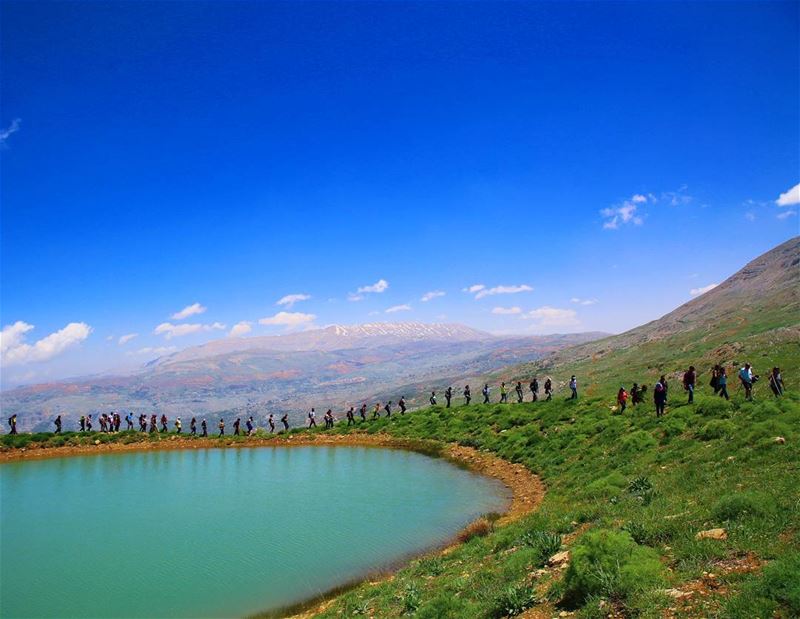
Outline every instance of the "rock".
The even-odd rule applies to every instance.
[[[726,540],[728,536],[726,530],[722,528],[716,528],[698,532],[695,537],[698,540],[705,539],[722,540]]]
[[[777,444],[785,444],[786,441],[784,437],[778,436],[773,439],[773,442]]]
[[[557,553],[550,557],[548,561],[548,565],[554,566],[561,565],[567,563],[570,559],[570,550],[566,550]]]
[[[95,445],[98,445],[102,442],[98,439],[97,438],[94,442]]]
[[[687,592],[672,588],[673,589],[669,589],[663,590],[664,594],[675,599],[679,599],[692,596],[692,592]]]

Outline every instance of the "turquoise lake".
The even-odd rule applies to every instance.
[[[185,450],[98,455],[0,464],[0,617],[151,617],[240,617],[305,600],[444,542],[477,516],[506,507],[509,491],[498,482],[456,467],[444,460],[402,450],[362,447],[262,447],[258,448]]]

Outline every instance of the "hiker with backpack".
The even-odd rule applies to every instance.
[[[218,424],[219,431],[219,435],[220,437],[224,435],[225,433],[225,424],[224,419],[221,418]]]
[[[252,416],[250,416],[247,421],[246,424],[247,431],[247,435],[250,436],[254,433],[255,428],[254,425],[254,421]]]
[[[450,408],[451,404],[452,393],[452,389],[449,385],[445,390],[446,408]]]
[[[190,422],[190,435],[195,436],[196,436],[197,432],[197,428],[196,417],[192,417],[191,421]]]
[[[667,389],[664,378],[662,375],[662,379],[655,384],[654,391],[654,402],[656,409],[656,415],[658,419],[663,416],[667,399]]]
[[[551,379],[549,377],[545,380],[544,387],[544,392],[546,396],[546,401],[552,400],[552,396],[553,392],[552,383]]]
[[[522,384],[519,380],[515,388],[515,391],[517,395],[517,402],[522,404],[523,400],[523,389]]]
[[[387,418],[391,417],[391,407],[392,401],[388,401],[383,408],[384,408],[385,413]]]
[[[752,401],[752,396],[753,384],[757,378],[753,373],[752,366],[748,363],[746,363],[739,371],[739,377],[741,385],[745,388],[745,396],[748,401]]]
[[[628,394],[624,387],[625,386],[621,386],[618,392],[617,397],[617,402],[620,408],[620,414],[624,413],[626,409]]]
[[[359,412],[362,422],[366,422],[366,415],[367,407],[366,403],[362,403],[362,406],[360,407]]]
[[[61,415],[59,414],[54,421],[54,424],[56,427],[54,434],[60,434],[62,429],[62,422]]]
[[[84,432],[86,428],[86,419],[84,415],[81,415],[79,421],[79,430],[80,432]]]
[[[435,406],[436,404],[436,395],[435,391],[432,391],[429,400],[431,406]]]
[[[696,371],[694,366],[689,366],[689,369],[684,373],[683,380],[683,384],[684,390],[688,392],[688,404],[693,403],[694,399],[694,393],[697,375],[696,376]]]
[[[400,409],[401,415],[404,415],[407,409],[406,407],[406,403],[403,395],[400,399],[398,405]]]
[[[500,393],[500,403],[507,403],[507,390],[505,384],[505,382],[501,382]]]
[[[727,389],[727,375],[725,367],[719,367],[717,374],[717,379],[716,390],[719,396],[719,397],[723,397],[727,400],[729,400],[729,395]]]
[[[569,386],[571,390],[571,395],[569,399],[578,399],[578,393],[577,388],[578,386],[576,376],[572,374],[571,380],[570,378]]]
[[[346,414],[347,422],[347,426],[353,425],[355,423],[354,420],[354,408],[352,405],[347,412]]]
[[[485,384],[482,390],[482,394],[484,398],[483,403],[484,404],[489,404],[490,402],[489,396],[490,394],[490,389],[488,384]]]
[[[536,402],[538,399],[539,385],[537,377],[534,377],[529,386],[530,390],[532,394],[532,402]]]
[[[237,417],[233,424],[234,430],[234,435],[238,436],[239,434],[240,436],[240,418]]]
[[[720,388],[719,380],[721,372],[722,367],[718,364],[712,368],[710,383],[709,383],[712,388],[714,392],[714,395],[718,395]]]
[[[161,428],[160,432],[167,433],[168,431],[168,425],[167,427],[168,420],[165,414],[162,414],[160,422],[161,422]]]
[[[289,428],[288,417],[288,413],[286,413],[281,417],[281,421],[284,427],[284,432],[288,432]]]
[[[275,429],[274,415],[271,412],[268,417],[268,424],[270,428],[270,434],[274,433]]]
[[[88,413],[86,421],[86,428],[88,432],[92,432],[92,415]]]
[[[17,429],[17,414],[12,414],[8,419],[8,424],[10,428],[9,434],[14,435],[18,434]]]
[[[208,436],[207,427],[207,423],[206,419],[203,419],[201,423],[201,429],[202,433],[201,435],[202,437],[206,437]]]
[[[150,425],[149,432],[154,434],[157,430],[157,418],[156,414],[152,414],[150,420]]]
[[[180,434],[182,430],[182,425],[180,417],[177,417],[174,423],[176,430],[176,434]]]
[[[769,377],[769,381],[770,387],[776,397],[781,397],[784,392],[784,386],[781,373],[779,367],[774,367],[771,372]]]
[[[465,405],[470,405],[471,399],[471,393],[469,385],[466,385],[463,391],[463,395],[465,399]]]
[[[372,420],[377,419],[380,417],[380,404],[379,402],[375,404],[373,411]]]
[[[308,414],[308,426],[309,428],[314,427],[316,427],[315,414],[315,410],[313,407],[310,412]]]

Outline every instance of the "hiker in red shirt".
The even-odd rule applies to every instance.
[[[624,387],[620,387],[617,397],[617,400],[620,407],[620,414],[624,413],[626,409],[628,394]]]

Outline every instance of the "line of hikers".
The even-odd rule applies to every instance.
[[[130,411],[124,418],[127,430],[134,430],[134,420],[138,421],[138,430],[143,433],[169,433],[169,421],[165,413],[160,416],[141,414],[136,419]],[[626,410],[629,398],[633,407],[644,402],[647,386],[633,383],[629,393],[622,385],[617,394],[617,404],[621,413]],[[716,365],[712,368],[710,385],[718,396],[729,400],[727,370],[723,365]],[[663,416],[667,402],[669,386],[664,374],[653,386],[653,398],[657,417]],[[745,363],[738,372],[738,378],[748,401],[752,401],[754,384],[760,379],[749,363]],[[97,419],[101,432],[110,433],[119,432],[123,419],[119,413],[101,413]],[[682,385],[688,394],[688,403],[693,403],[698,373],[693,365],[683,373]],[[784,394],[784,384],[780,369],[774,366],[769,375],[769,385],[776,398]],[[346,412],[347,426],[355,425],[357,414],[362,421],[367,421],[368,406],[364,402],[357,412],[353,406]],[[392,414],[392,400],[383,405],[376,403],[372,410],[371,420],[379,418],[382,411],[388,419]],[[93,416],[89,414],[79,417],[79,432],[93,432]],[[528,386],[533,402],[539,401],[540,384],[535,376]],[[549,377],[542,383],[546,402],[553,399],[553,382]],[[578,381],[574,374],[569,381],[570,399],[578,399]],[[331,408],[323,416],[325,428],[332,428],[336,420]],[[514,389],[518,403],[523,403],[525,394],[522,382],[518,381]],[[499,403],[508,403],[509,392],[505,382],[501,382]],[[449,385],[444,392],[445,406],[450,409],[454,391]],[[17,434],[17,415],[13,414],[8,420],[10,434]],[[197,417],[191,417],[188,435],[194,436],[198,435]],[[482,387],[483,404],[490,404],[490,388],[488,382]],[[245,423],[247,435],[252,435],[256,429],[254,420],[251,415]],[[313,407],[308,414],[308,427],[317,427],[316,412]],[[241,418],[237,417],[233,424],[233,436],[242,435]],[[466,406],[471,403],[471,388],[467,384],[462,391]],[[201,419],[199,436],[208,437],[208,425],[206,419]],[[408,411],[405,398],[401,396],[397,405],[402,416]],[[56,435],[62,433],[62,417],[59,413],[54,422]],[[270,433],[274,433],[276,428],[274,415],[270,413],[267,419]],[[290,430],[288,413],[284,413],[280,418],[284,431]],[[177,417],[173,423],[176,433],[181,434],[183,429],[181,417]],[[217,425],[219,437],[225,435],[225,421],[221,417]],[[436,392],[432,390],[429,401],[432,406],[437,405]]]

